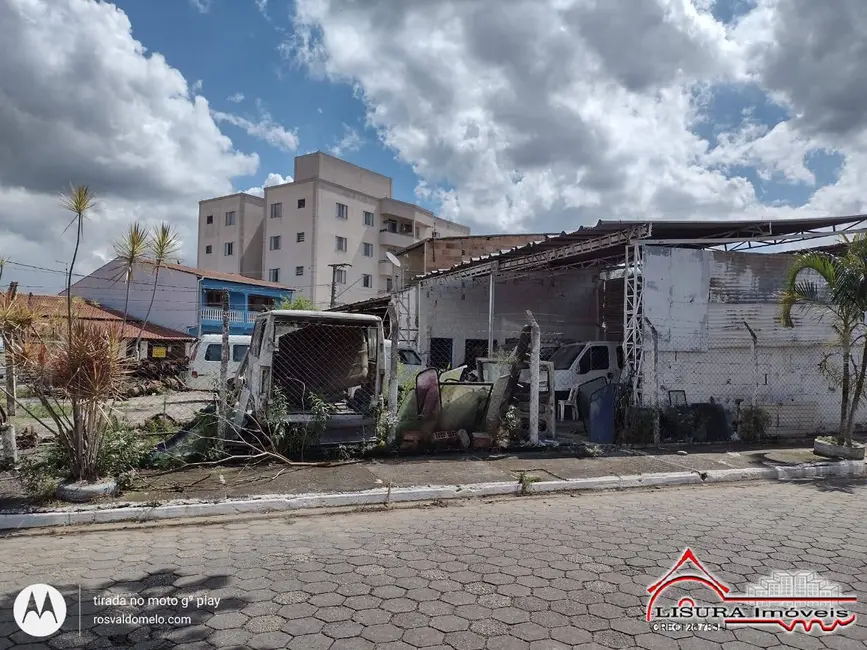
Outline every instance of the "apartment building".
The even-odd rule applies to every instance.
[[[422,239],[469,235],[469,228],[441,218],[419,206],[392,198],[392,179],[321,152],[295,157],[294,182],[266,188],[264,200],[243,194],[200,202],[199,227],[199,266],[204,269],[234,272],[295,287],[295,295],[309,298],[319,307],[329,307],[334,280],[337,305],[368,299],[391,290],[393,268],[384,253],[398,251]],[[229,223],[229,211],[241,212],[244,206],[244,220],[230,226],[208,229],[214,222]],[[233,256],[226,253],[230,250],[237,260],[219,259]]]
[[[203,200],[199,204],[197,268],[224,273],[231,273],[262,280],[262,267],[264,215],[265,199],[244,193],[237,193],[231,195]]]

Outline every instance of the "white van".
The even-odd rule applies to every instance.
[[[217,386],[220,375],[222,344],[222,334],[207,334],[201,336],[194,345],[190,357],[189,369],[186,383],[189,388],[195,390],[217,390]],[[251,335],[229,335],[228,379],[234,378],[250,347]]]
[[[561,347],[549,358],[554,365],[555,375],[555,392],[558,400],[567,399],[572,388],[601,378],[608,382],[619,381],[624,364],[623,349],[620,343],[609,341],[591,341],[567,344]]]
[[[398,360],[399,383],[401,384],[413,379],[426,368],[425,367],[420,357],[416,351],[409,347],[400,346]],[[390,369],[390,362],[392,341],[386,339],[384,342],[384,366],[386,374],[385,385],[388,386],[388,373]]]

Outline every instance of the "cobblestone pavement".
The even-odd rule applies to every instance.
[[[0,650],[7,647],[266,648],[313,650],[448,648],[480,650],[637,647],[655,649],[860,648],[867,646],[867,486],[807,482],[803,484],[761,484],[473,502],[448,507],[291,518],[283,517],[233,522],[11,537],[0,540]],[[775,569],[814,569],[865,600],[853,607],[864,617],[857,625],[832,635],[772,633],[755,629],[653,633],[643,618],[647,586],[666,573],[685,546],[691,546],[707,567],[738,591]],[[12,618],[12,602],[19,590],[34,582],[50,583],[65,594],[68,616],[59,634],[39,643],[18,630]],[[100,621],[95,617],[124,615],[161,617],[188,616],[183,624]],[[158,604],[98,605],[93,598],[113,595],[170,599]]]

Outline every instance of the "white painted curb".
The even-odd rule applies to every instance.
[[[0,530],[97,523],[138,522],[202,516],[220,516],[250,513],[264,513],[315,508],[344,507],[522,494],[520,482],[492,482],[466,485],[379,488],[349,493],[315,493],[296,495],[262,495],[242,500],[217,502],[193,502],[175,501],[152,507],[131,503],[105,508],[94,506],[45,512],[0,515]],[[712,470],[706,472],[690,471],[543,481],[525,484],[525,494],[605,490],[763,480],[791,480],[821,477],[859,477],[867,475],[867,464],[863,461],[839,461],[826,463],[779,467]]]

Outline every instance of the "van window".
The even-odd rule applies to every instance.
[[[204,361],[221,361],[221,344],[209,344],[206,349]]]
[[[410,365],[421,366],[422,362],[420,358],[416,352],[412,350],[399,350],[399,358],[402,364]]]
[[[248,351],[249,345],[234,345],[232,351],[232,362],[239,362],[243,361],[244,357]]]
[[[603,346],[592,346],[588,352],[580,361],[579,372],[581,375],[594,370],[608,370],[610,365],[609,360],[609,352],[607,347]]]
[[[263,336],[263,331],[265,327],[265,319],[257,319],[254,328],[251,341],[254,355],[258,357],[260,355]]]
[[[617,346],[616,350],[617,360],[617,364],[619,368],[624,368],[624,355],[623,346]]]
[[[566,370],[570,369],[575,360],[584,348],[584,344],[574,344],[561,347],[552,355],[550,360],[554,365],[555,370]]]

